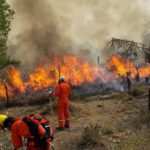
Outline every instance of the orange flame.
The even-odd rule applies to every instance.
[[[128,61],[125,61],[118,56],[112,56],[112,57],[109,63],[108,64],[108,68],[112,68],[116,70],[114,72],[115,76],[118,76],[119,73],[121,76],[125,76],[128,71],[132,72],[131,73],[131,76],[134,77],[135,77],[135,76],[137,73],[137,71],[132,62]],[[142,68],[138,68],[139,73],[140,77],[145,77],[149,75],[150,75],[150,65],[147,66]]]
[[[1,97],[5,97],[6,95],[5,89],[3,85],[0,83],[0,95]]]
[[[52,65],[47,69],[46,69],[43,67],[38,67],[35,71],[35,72],[29,75],[29,80],[24,84],[27,86],[33,87],[36,90],[43,89],[41,88],[47,87],[54,84],[58,81],[59,75],[59,71],[61,76],[65,76],[66,80],[71,82],[74,85],[79,85],[85,82],[90,82],[88,83],[94,82],[97,77],[99,73],[99,69],[93,65],[92,66],[89,62],[83,61],[74,56],[65,56],[65,57],[62,62],[62,65],[59,64],[61,64],[59,59],[55,59],[55,61],[53,65]],[[50,72],[53,71],[54,71],[54,78],[51,78]]]
[[[110,80],[110,77],[106,71],[105,73],[105,68],[96,67],[96,66],[87,61],[80,59],[76,56],[69,55],[65,55],[63,59],[55,58],[54,62],[48,67],[40,66],[36,68],[34,72],[28,75],[28,80],[24,82],[21,77],[19,70],[14,67],[8,67],[7,71],[11,80],[11,85],[8,86],[9,93],[16,93],[14,92],[21,93],[25,93],[29,86],[30,87],[34,90],[40,90],[49,86],[53,86],[56,85],[60,74],[61,76],[65,76],[65,79],[70,82],[74,85],[80,85],[86,82],[87,83],[92,83],[102,76],[102,78],[106,80]],[[117,77],[119,73],[121,76],[125,76],[129,69],[133,78],[137,73],[137,71],[132,62],[126,61],[117,56],[112,56],[112,58],[111,59],[107,65],[107,67],[112,69],[113,71],[114,77]],[[142,68],[138,69],[140,77],[144,77],[150,75],[150,65],[147,66]],[[6,95],[5,88],[0,82],[0,96],[5,97]]]
[[[14,67],[9,67],[7,70],[8,73],[10,77],[8,78],[11,78],[11,82],[14,88],[18,89],[20,92],[24,92],[25,89],[23,88],[25,88],[24,85],[23,81],[22,81],[20,73],[18,69]]]

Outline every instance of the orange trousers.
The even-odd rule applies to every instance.
[[[69,106],[68,102],[62,102],[64,103],[60,102],[62,103],[58,102],[58,115],[59,123],[59,127],[62,128],[65,126],[63,125],[69,126],[70,122],[69,121],[69,115],[70,117],[69,112]]]

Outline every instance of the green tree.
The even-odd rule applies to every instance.
[[[11,29],[10,27],[11,23],[11,21],[13,18],[14,12],[7,3],[6,0],[0,0],[0,69],[3,65],[4,66],[9,62],[10,64],[10,59],[8,58],[7,51],[7,44],[8,34]]]
[[[7,51],[7,44],[8,34],[11,29],[11,22],[13,18],[14,12],[10,7],[10,5],[5,1],[7,0],[0,0],[0,83],[4,85],[6,92],[7,102],[7,104],[9,99],[8,96],[8,90],[7,85],[10,84],[9,76],[7,72],[7,67],[16,66],[18,66],[20,62],[12,59],[8,56]]]

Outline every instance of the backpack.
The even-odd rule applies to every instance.
[[[42,146],[47,142],[51,142],[53,139],[53,134],[54,134],[49,122],[45,117],[38,114],[34,114],[34,115],[27,116],[23,118],[23,121],[28,125],[30,133],[31,133],[32,137],[28,139],[30,141],[28,142],[33,141],[35,145],[37,148]]]

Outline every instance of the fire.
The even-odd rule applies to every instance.
[[[24,92],[24,84],[21,78],[21,76],[19,70],[16,68],[11,66],[11,68],[10,66],[7,70],[9,77],[11,80],[11,84],[13,85],[14,89],[15,89],[21,92]]]
[[[72,84],[77,86],[86,83],[92,83],[96,82],[97,79],[100,79],[104,81],[108,81],[112,79],[112,73],[116,79],[118,75],[125,76],[126,72],[130,71],[131,72],[131,76],[133,77],[137,74],[137,70],[134,66],[132,62],[126,61],[122,59],[118,56],[112,56],[112,57],[106,67],[98,67],[87,61],[81,59],[76,56],[72,55],[66,55],[65,57],[60,59],[56,57],[53,62],[49,67],[45,67],[44,64],[40,66],[37,67],[34,71],[34,72],[28,74],[26,82],[22,80],[20,71],[16,68],[11,66],[7,68],[7,74],[10,76],[8,77],[11,82],[7,82],[8,91],[9,95],[13,95],[13,93],[19,94],[20,93],[24,93],[28,91],[26,90],[32,90],[34,91],[41,90],[50,86],[56,86],[59,76],[59,75],[64,76],[66,80]],[[145,77],[149,75],[150,75],[150,65],[148,65],[142,68],[138,68],[138,70],[140,77]],[[5,97],[6,93],[4,85],[0,83],[0,96]],[[111,76],[106,70],[106,68],[108,68],[112,70]],[[50,63],[46,62],[46,65]]]
[[[35,72],[29,75],[29,79],[25,84],[25,86],[26,88],[31,87],[35,90],[39,90],[43,88],[47,87],[52,84],[51,83],[48,73],[48,71],[45,71],[47,70],[41,67],[39,67],[34,71]]]
[[[1,82],[0,85],[0,95],[1,97],[5,97],[6,95],[5,89],[3,85],[2,84]]]
[[[140,68],[139,71],[140,77],[144,77],[150,75],[150,65],[149,65],[146,67]]]
[[[74,85],[79,85],[85,83],[83,82],[88,82],[90,83],[95,81],[99,73],[99,69],[93,65],[86,61],[82,61],[76,57],[74,56],[65,56],[61,63],[59,59],[55,59],[53,65],[50,65],[49,68],[39,67],[31,74],[29,76],[29,80],[25,83],[26,87],[32,87],[36,90],[38,90],[47,87],[51,85],[56,85],[57,82],[59,77],[59,73],[61,76],[65,76],[66,80],[70,82]],[[51,71],[54,71],[54,77],[52,78],[50,74]]]
[[[55,63],[56,72],[59,72],[59,67],[60,69],[61,75],[63,76],[74,85],[80,85],[84,83],[85,82],[91,83],[95,81],[99,74],[100,69],[96,67],[88,62],[84,60],[84,61],[80,59],[75,56],[66,56],[64,59],[62,66],[57,67],[57,65],[59,61],[57,59]],[[57,78],[58,80],[58,75]]]
[[[134,66],[132,62],[128,61],[126,61],[122,59],[118,56],[112,56],[112,57],[109,63],[108,64],[108,68],[113,68],[114,70],[115,77],[116,76],[118,76],[118,74],[122,76],[125,76],[128,71],[132,72],[131,73],[131,76],[134,77],[136,76],[137,72],[137,70]],[[147,66],[142,68],[138,68],[139,73],[140,77],[145,77],[149,75],[150,75],[150,65]]]

